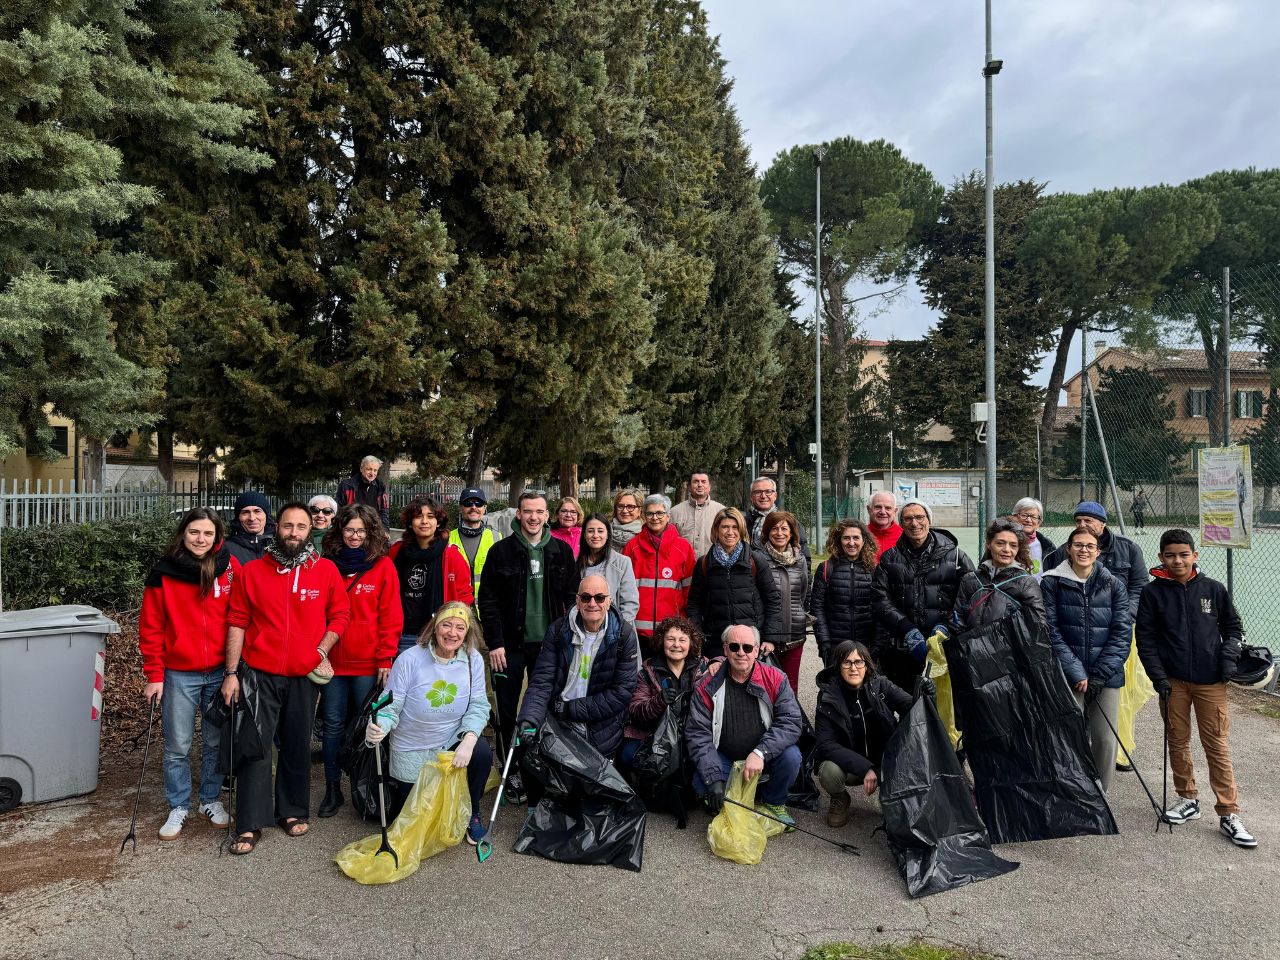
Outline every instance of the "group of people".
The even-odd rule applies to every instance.
[[[595,748],[626,771],[667,710],[679,711],[693,791],[718,812],[735,763],[749,781],[760,776],[759,810],[794,826],[784,803],[801,767],[801,661],[810,626],[824,666],[817,675],[814,763],[833,827],[847,822],[851,788],[874,795],[885,746],[913,699],[930,641],[1023,613],[1043,625],[1066,678],[1087,714],[1095,766],[1105,789],[1115,770],[1114,724],[1135,622],[1138,654],[1166,704],[1179,822],[1200,817],[1190,750],[1190,711],[1196,710],[1223,833],[1243,847],[1256,844],[1241,822],[1228,749],[1225,691],[1242,628],[1223,588],[1196,570],[1194,541],[1186,531],[1167,531],[1150,584],[1138,545],[1108,529],[1105,508],[1083,501],[1066,544],[1058,549],[1039,531],[1044,507],[1029,497],[986,530],[986,551],[976,567],[923,501],[875,493],[866,519],[836,520],[816,569],[797,517],[779,508],[773,479],[756,477],[745,512],[713,501],[707,472],[693,472],[685,501],[625,490],[614,496],[612,516],[589,514],[571,497],[558,504],[554,529],[545,493],[521,493],[508,536],[486,524],[487,499],[480,489],[462,491],[456,529],[438,502],[416,497],[400,512],[401,539],[391,544],[388,500],[373,457],[334,496],[283,504],[272,518],[267,497],[251,491],[238,497],[230,530],[212,508],[189,510],[146,582],[140,634],[148,698],[163,698],[165,788],[170,810],[159,836],[174,839],[191,816],[190,752],[197,713],[218,696],[229,706],[248,694],[259,739],[278,751],[237,763],[234,854],[249,854],[273,822],[292,838],[308,833],[311,810],[310,742],[319,699],[326,790],[316,813],[333,817],[345,802],[337,752],[355,711],[381,687],[391,698],[366,724],[367,745],[389,738],[391,815],[405,800],[423,765],[447,750],[465,771],[473,803],[468,842],[484,837],[479,802],[495,758],[483,732],[492,724],[499,748],[529,749],[549,715],[580,730]],[[197,813],[219,827],[228,823],[217,765],[219,729],[206,723]],[[537,803],[538,788],[516,763],[504,788],[511,801]]]

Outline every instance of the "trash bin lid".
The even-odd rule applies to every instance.
[[[24,637],[77,632],[104,634],[114,634],[119,632],[119,626],[97,609],[86,605],[60,605],[48,607],[0,613],[0,640]]]

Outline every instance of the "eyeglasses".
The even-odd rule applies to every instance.
[[[1020,513],[1014,515],[1018,520],[1024,523],[1036,523],[1040,522],[1041,518],[1038,514]]]
[[[638,505],[621,503],[614,508],[618,512],[636,512],[640,509]]]
[[[609,594],[604,594],[578,593],[577,600],[584,604],[593,601],[597,604],[605,604],[609,599]]]
[[[905,517],[901,519],[901,524],[905,526],[912,526],[923,525],[929,522],[927,516],[914,516],[912,517]]]
[[[368,535],[368,531],[363,528],[344,528],[342,531],[343,536],[355,539],[365,539]]]
[[[864,659],[859,658],[857,659],[851,659],[843,661],[841,665],[844,669],[852,670],[859,669],[865,669],[866,663]]]
[[[663,511],[646,511],[644,515],[646,519],[654,519],[663,517],[667,515],[667,513],[664,509]]]
[[[728,650],[733,653],[741,652],[749,654],[755,650],[755,644],[751,643],[745,643],[731,642],[727,644]]]
[[[334,509],[325,507],[314,507],[309,510],[313,514],[320,514],[328,516],[333,516],[336,512]]]
[[[1098,552],[1099,548],[1096,544],[1069,543],[1069,549],[1075,550],[1079,552],[1088,553],[1093,553]]]
[[[758,496],[763,495],[776,496],[776,489],[758,489],[750,491],[752,496]]]

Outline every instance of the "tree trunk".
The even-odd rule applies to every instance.
[[[105,445],[103,441],[91,438],[85,440],[85,468],[83,472],[83,479],[93,489],[101,490],[104,486],[105,478]]]
[[[519,497],[525,491],[525,478],[513,478],[509,481],[508,492],[508,505],[513,508],[516,507]]]
[[[611,496],[612,485],[611,478],[611,472],[609,468],[604,467],[598,469],[595,474],[595,499],[602,500]]]
[[[849,453],[848,449],[841,449],[830,465],[831,474],[830,478],[833,497],[839,502],[843,502],[847,496],[847,482],[849,458]]]
[[[157,447],[158,468],[166,484],[171,488],[174,482],[173,449],[173,432],[172,427],[168,420],[161,420],[157,426],[155,435]]]
[[[1208,407],[1206,411],[1206,416],[1209,435],[1209,447],[1226,446],[1225,416],[1223,390],[1227,357],[1227,345],[1220,343],[1211,325],[1203,320],[1198,320],[1197,325],[1204,350],[1206,366],[1209,379]]]
[[[786,458],[784,454],[780,454],[777,459],[777,478],[776,482],[777,496],[777,503],[781,504],[785,504],[786,490]]]
[[[477,426],[473,431],[466,469],[465,483],[466,487],[478,487],[485,469],[485,461],[486,434],[483,426]]]
[[[1072,343],[1079,324],[1078,320],[1074,315],[1063,323],[1046,392],[1041,421],[1040,454],[1042,463],[1047,465],[1052,444],[1055,417]]]
[[[562,499],[566,497],[578,498],[578,463],[562,462],[560,466],[560,495]]]

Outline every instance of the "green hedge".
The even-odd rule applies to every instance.
[[[141,601],[144,577],[165,547],[175,528],[175,520],[164,513],[93,522],[0,530],[0,574],[5,609],[24,609],[60,604],[85,604],[107,610],[125,610],[137,607]]]

